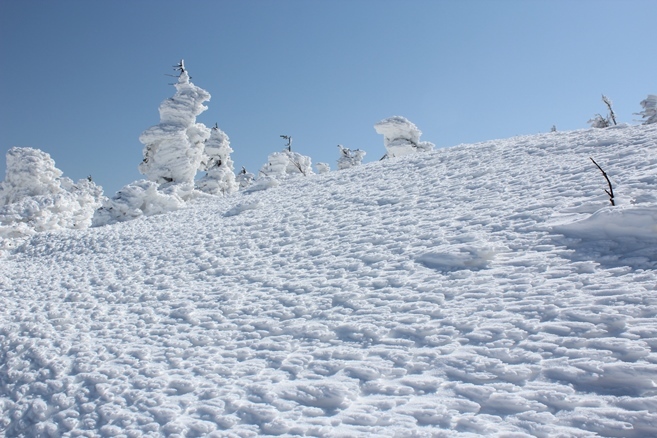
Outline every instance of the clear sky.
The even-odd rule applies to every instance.
[[[4,179],[5,153],[11,146],[29,146],[49,152],[66,176],[76,180],[90,175],[111,195],[124,185],[143,177],[136,168],[143,157],[140,132],[159,122],[158,104],[175,93],[172,67],[183,57],[193,83],[213,94],[207,110],[197,120],[209,126],[216,124],[230,136],[236,170],[244,166],[255,174],[270,153],[284,148],[282,133],[293,137],[293,150],[336,167],[338,144],[367,151],[366,161],[377,160],[385,153],[382,137],[372,127],[378,120],[395,115],[406,116],[424,132],[422,138],[440,147],[549,131],[553,124],[560,130],[585,129],[589,118],[606,110],[600,98],[603,93],[612,99],[619,122],[636,124],[641,101],[649,94],[657,94],[657,0],[250,0],[136,1],[94,0],[0,0],[0,173]]]

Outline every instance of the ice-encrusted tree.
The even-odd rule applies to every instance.
[[[612,107],[612,101],[608,97],[603,94],[602,96],[602,100],[608,108],[608,114],[606,118],[599,114],[597,114],[592,118],[588,122],[592,128],[606,128],[613,125],[617,125],[615,114]]]
[[[641,116],[644,119],[643,124],[646,125],[650,124],[657,123],[657,95],[649,95],[646,99],[640,102],[641,107],[642,105],[643,111],[636,114]]]
[[[238,185],[240,190],[245,189],[251,185],[255,178],[254,174],[247,171],[245,167],[243,166],[240,172],[236,176],[236,181]]]
[[[234,171],[234,166],[230,154],[234,151],[230,146],[229,138],[216,124],[211,130],[210,138],[206,141],[200,170],[205,171],[206,175],[197,182],[197,186],[201,191],[212,194],[219,194],[228,195],[236,192],[239,188]]]
[[[374,125],[376,132],[384,136],[384,145],[387,151],[386,156],[389,158],[402,156],[420,152],[431,151],[435,146],[433,143],[419,140],[422,133],[414,124],[404,117],[400,116],[394,116],[389,118],[382,120]]]
[[[349,168],[357,166],[361,164],[366,152],[358,149],[353,150],[346,148],[342,145],[337,145],[340,150],[340,156],[337,162],[338,169],[340,170]]]
[[[589,119],[587,123],[593,128],[606,128],[610,126],[610,121],[608,118],[604,118],[601,114],[596,114],[593,118]]]
[[[284,177],[297,174],[308,175],[313,174],[311,158],[298,153],[291,150],[291,136],[280,136],[288,141],[283,151],[279,152],[275,152],[269,155],[267,163],[262,166],[259,172],[260,176],[269,177]]]
[[[329,173],[330,171],[330,165],[327,163],[321,162],[317,162],[315,165],[316,168],[319,175],[320,174]]]
[[[26,236],[38,232],[64,228],[79,229],[90,227],[95,210],[100,207],[104,198],[102,188],[87,178],[74,182],[63,175],[62,171],[56,167],[54,161],[49,154],[38,149],[26,147],[13,147],[6,154],[6,176],[4,181],[0,182],[0,239]]]
[[[144,145],[143,153],[144,158],[138,169],[150,180],[160,185],[165,183],[186,184],[192,184],[203,158],[204,143],[210,136],[210,129],[201,123],[196,123],[196,117],[208,108],[203,103],[212,97],[207,91],[191,83],[189,75],[182,60],[176,67],[180,74],[175,85],[176,91],[174,96],[163,101],[159,107],[160,123],[148,129],[142,133],[139,139]]]

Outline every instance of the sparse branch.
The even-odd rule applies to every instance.
[[[606,96],[603,93],[602,98],[603,102],[605,103],[609,110],[609,117],[615,126],[616,125],[617,125],[615,114],[612,108],[612,103],[610,99]]]
[[[609,196],[611,205],[615,207],[613,188],[609,178],[607,174],[601,167],[594,159],[590,157],[591,160],[602,173],[608,184],[609,188],[609,190],[605,189],[605,193]]]

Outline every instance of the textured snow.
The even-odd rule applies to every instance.
[[[657,125],[626,127],[559,132],[461,146],[366,164],[349,169],[287,179],[247,193],[192,199],[173,212],[96,228],[38,233],[17,248],[3,251],[0,271],[0,436],[282,436],[363,437],[374,436],[657,437],[657,247],[656,243]],[[609,207],[605,181],[588,157],[593,157],[611,177],[619,207]]]

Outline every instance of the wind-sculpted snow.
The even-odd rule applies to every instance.
[[[636,227],[650,227],[657,207],[653,193],[657,179],[657,126],[645,126],[546,134],[460,146],[308,177],[300,176],[262,190],[225,197],[197,199],[174,212],[87,230],[37,234],[17,250],[6,252],[0,267],[0,432],[10,436],[260,436],[264,435],[349,436],[492,436],[645,437],[657,435],[657,250],[647,231],[625,236],[619,230],[623,215]],[[605,181],[588,157],[593,156],[611,177],[620,207],[617,214],[608,209]]]
[[[102,188],[98,186],[89,179],[79,180],[76,184],[70,179],[62,176],[62,171],[56,167],[50,155],[40,150],[26,147],[12,147],[7,154],[7,166],[5,179],[0,182],[0,251],[4,248],[12,248],[22,239],[35,233],[66,228],[77,229],[88,228],[91,224],[94,213],[104,199]]]

